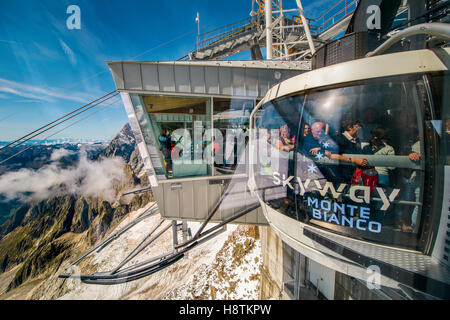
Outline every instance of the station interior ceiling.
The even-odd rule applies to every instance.
[[[204,113],[204,108],[205,102],[210,99],[206,97],[181,97],[165,96],[159,95],[161,96],[144,96],[143,98],[146,109],[148,113],[184,113],[188,107],[192,114],[200,114]]]

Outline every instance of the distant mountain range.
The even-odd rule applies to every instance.
[[[44,275],[48,272],[55,272],[62,261],[80,254],[80,250],[90,246],[100,239],[129,212],[138,209],[153,200],[151,191],[126,199],[121,196],[124,191],[147,183],[147,176],[143,174],[141,161],[132,131],[127,123],[110,143],[86,146],[72,144],[36,145],[10,161],[3,168],[3,174],[20,173],[22,168],[38,172],[51,166],[69,168],[76,166],[81,157],[80,153],[85,152],[89,163],[94,163],[117,157],[123,159],[125,183],[117,183],[112,186],[116,195],[113,201],[107,201],[100,196],[96,197],[66,193],[60,194],[41,200],[22,201],[18,199],[6,201],[0,197],[0,214],[4,223],[0,225],[0,295],[22,285],[26,282]],[[55,186],[56,191],[62,187]],[[0,182],[2,177],[0,172]]]
[[[63,143],[39,143],[35,145],[31,144],[25,144],[13,149],[9,150],[2,154],[0,154],[0,162],[6,161],[0,165],[0,174],[8,171],[21,169],[22,168],[27,168],[38,169],[51,161],[51,156],[55,150],[62,149],[69,151],[72,156],[72,160],[77,160],[76,156],[80,150],[85,150],[89,157],[94,155],[106,148],[109,144],[109,142],[91,142],[84,143],[71,143],[67,142]]]
[[[30,140],[24,143],[24,145],[33,145],[37,144],[42,145],[53,145],[74,144],[101,144],[108,143],[111,141],[110,140],[88,139],[81,138],[77,139],[69,138],[61,138],[63,139],[59,139],[37,140]],[[13,141],[0,141],[0,147],[2,147],[11,143]]]

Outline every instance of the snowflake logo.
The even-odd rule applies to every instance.
[[[330,147],[330,143],[328,142],[324,142],[323,145],[324,148],[326,149]]]
[[[323,158],[323,154],[319,152],[318,152],[316,156],[317,161],[318,160],[321,160]]]
[[[310,164],[308,167],[308,171],[311,173],[315,173],[317,168],[314,164]]]

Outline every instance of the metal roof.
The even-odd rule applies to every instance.
[[[282,81],[310,70],[310,63],[301,61],[265,61],[145,61],[141,62],[133,61],[125,61],[107,62],[112,72],[116,87],[120,91],[150,94],[216,96],[252,98],[262,98],[271,87]]]

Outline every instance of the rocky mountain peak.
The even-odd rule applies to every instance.
[[[135,138],[130,126],[128,122],[123,127],[119,133],[114,137],[108,146],[95,157],[95,159],[101,156],[109,158],[116,156],[122,157],[128,163],[135,148]]]
[[[135,139],[134,135],[132,131],[129,123],[126,123],[122,128],[121,130],[115,137],[112,141],[112,143],[121,144],[133,144],[135,143]]]

